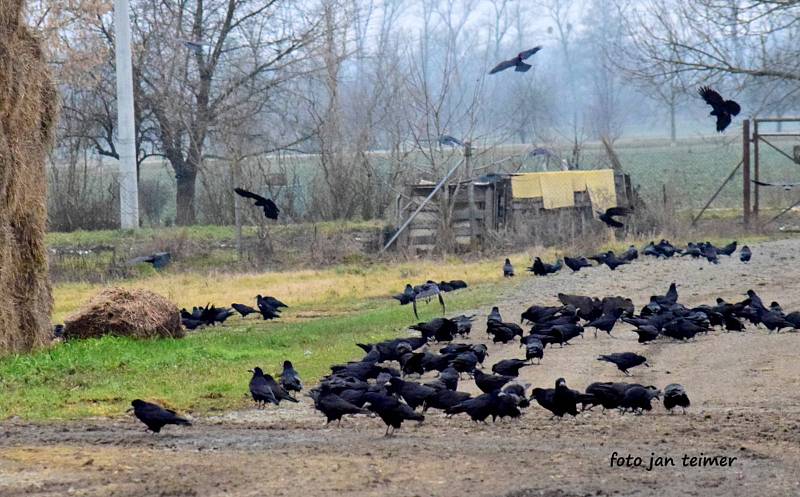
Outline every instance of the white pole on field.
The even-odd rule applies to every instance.
[[[128,0],[114,0],[115,45],[118,128],[116,149],[119,156],[120,222],[122,229],[137,229],[139,225],[138,186],[136,159],[134,110],[132,67],[131,34]]]

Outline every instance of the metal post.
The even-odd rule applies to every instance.
[[[128,0],[115,0],[114,7],[117,107],[118,118],[117,149],[119,157],[120,224],[122,229],[137,229],[139,224],[138,186],[136,157],[133,89],[132,72],[131,33]]]
[[[743,223],[746,229],[750,224],[750,120],[743,120],[743,149],[742,156],[743,178]]]
[[[753,149],[754,179],[756,182],[760,179],[759,140],[759,123],[758,119],[753,119],[753,132],[752,143]],[[755,222],[758,223],[760,200],[759,202],[760,192],[759,185],[756,183],[753,187],[753,191],[754,189],[752,216]]]
[[[236,235],[236,245],[238,260],[240,262],[242,261],[243,253],[242,226],[240,196],[231,190],[234,203],[234,211]],[[239,187],[240,169],[240,162],[238,156],[234,159],[231,170],[232,182],[234,187]]]
[[[477,242],[476,210],[475,201],[474,181],[472,177],[472,148],[470,140],[464,143],[465,171],[468,182],[468,205],[470,233],[470,245],[473,249]]]

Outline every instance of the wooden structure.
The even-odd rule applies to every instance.
[[[576,230],[581,231],[592,223],[595,206],[588,190],[569,191],[573,196],[570,207],[548,208],[544,196],[535,197],[515,195],[513,184],[513,177],[526,176],[580,173],[578,170],[559,173],[489,174],[471,182],[474,201],[474,224],[470,223],[469,182],[449,184],[446,196],[442,190],[431,201],[426,204],[400,236],[398,245],[419,251],[433,250],[442,227],[443,217],[440,210],[440,203],[443,197],[449,197],[452,202],[452,214],[450,218],[450,229],[457,245],[466,248],[473,244],[473,229],[476,243],[481,244],[491,232],[511,232],[534,239],[549,240],[543,226],[556,224],[563,225],[565,220],[570,220],[573,234]],[[398,222],[407,219],[431,193],[437,185],[431,183],[407,185],[406,190],[407,206],[398,209]],[[622,206],[632,205],[633,193],[629,176],[621,173],[613,173],[615,197],[610,203]]]

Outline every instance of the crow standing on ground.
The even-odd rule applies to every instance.
[[[324,414],[327,420],[326,425],[332,421],[336,421],[340,423],[342,416],[349,414],[367,414],[367,411],[347,401],[332,391],[331,387],[326,383],[321,383],[319,390],[316,394],[312,393],[315,403],[315,408]]]
[[[232,303],[231,307],[237,311],[243,318],[249,315],[249,314],[258,313],[259,311],[252,307],[244,304]]]
[[[572,258],[564,256],[564,264],[568,267],[574,272],[578,272],[582,268],[588,267],[592,267],[592,264],[584,257]]]
[[[663,403],[665,408],[671,413],[674,407],[682,407],[684,414],[686,413],[686,408],[690,407],[690,401],[683,386],[682,385],[673,383],[666,386],[664,390],[664,398]]]
[[[148,429],[155,433],[159,433],[162,427],[168,424],[182,425],[191,426],[192,423],[188,420],[177,415],[175,411],[163,408],[155,404],[144,401],[140,399],[136,399],[131,402],[133,413],[140,421],[146,425]]]
[[[374,392],[368,392],[363,396],[366,400],[365,407],[379,416],[387,426],[384,437],[389,437],[393,435],[395,430],[401,427],[404,420],[414,420],[422,423],[425,419],[424,415],[415,412],[412,408],[393,397]],[[392,428],[391,434],[388,428]]]
[[[283,370],[280,376],[280,385],[288,392],[301,392],[303,388],[302,381],[297,371],[294,369],[291,361],[285,360],[283,364]]]
[[[493,74],[500,72],[509,68],[514,67],[516,72],[527,72],[532,66],[522,61],[527,59],[539,51],[543,47],[539,46],[534,47],[534,48],[521,52],[511,59],[503,61],[498,64],[491,70],[489,74]]]
[[[268,402],[279,406],[279,402],[260,366],[253,369],[248,371],[254,374],[253,375],[249,384],[249,388],[252,397],[258,408],[259,407],[264,407]]]
[[[531,398],[536,400],[539,405],[548,410],[555,416],[562,417],[566,414],[577,416],[577,401],[575,392],[569,389],[564,378],[560,378],[556,380],[554,389],[533,388]]]
[[[647,360],[645,357],[631,352],[625,352],[623,353],[616,353],[598,356],[598,360],[613,363],[626,375],[630,376],[629,369],[643,364],[648,367]]]
[[[750,248],[746,245],[741,248],[740,253],[740,261],[744,263],[746,263],[750,261],[752,256],[752,253]]]
[[[512,277],[515,275],[513,266],[508,258],[506,258],[505,261],[503,268],[503,276],[506,277]]]
[[[740,104],[732,100],[724,100],[721,95],[709,87],[700,87],[698,92],[705,102],[713,108],[709,115],[716,116],[716,129],[719,133],[725,130],[732,120],[732,116],[736,116],[741,110]]]
[[[258,207],[263,207],[264,215],[269,219],[277,220],[280,211],[276,204],[272,200],[240,188],[235,188],[234,190],[238,195],[248,199],[252,199],[256,201],[254,205]]]

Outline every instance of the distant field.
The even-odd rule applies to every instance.
[[[649,139],[635,140],[621,140],[614,146],[623,166],[647,202],[661,202],[664,185],[673,204],[680,209],[700,209],[741,159],[742,147],[739,129],[732,129],[721,137],[683,139],[673,146],[666,140]],[[475,168],[490,164],[500,164],[487,170],[537,171],[543,169],[543,158],[525,158],[524,152],[534,147],[521,145],[504,145],[488,149],[476,148]],[[284,188],[283,196],[291,187],[299,211],[305,211],[311,183],[317,171],[317,156],[310,155],[286,156],[282,159],[291,181],[296,178],[294,186]],[[762,145],[761,178],[770,181],[800,181],[800,167],[766,145]],[[165,162],[151,161],[143,165],[142,178],[161,182],[172,192],[174,188],[174,178]],[[582,150],[581,165],[585,168],[608,167],[609,163],[604,148],[598,143],[585,143]],[[719,208],[738,207],[741,201],[742,178],[741,171],[721,194],[713,206]],[[781,189],[762,189],[762,206],[785,206],[796,200],[792,194]],[[207,161],[206,174],[213,176],[225,171],[227,165],[219,161]],[[439,160],[454,161],[460,158],[458,150],[443,149]],[[790,155],[797,141],[786,140],[774,142]],[[565,145],[561,147],[545,145],[562,157],[570,156],[571,148]],[[166,220],[174,217],[174,199],[171,193],[165,212]],[[406,161],[410,164],[424,163],[424,159],[411,153]],[[380,168],[382,154],[377,152],[371,155]],[[199,195],[206,194],[202,180],[198,184]],[[558,169],[558,161],[551,159],[550,169]],[[260,177],[255,172],[251,177]],[[277,167],[277,160],[271,167]]]

